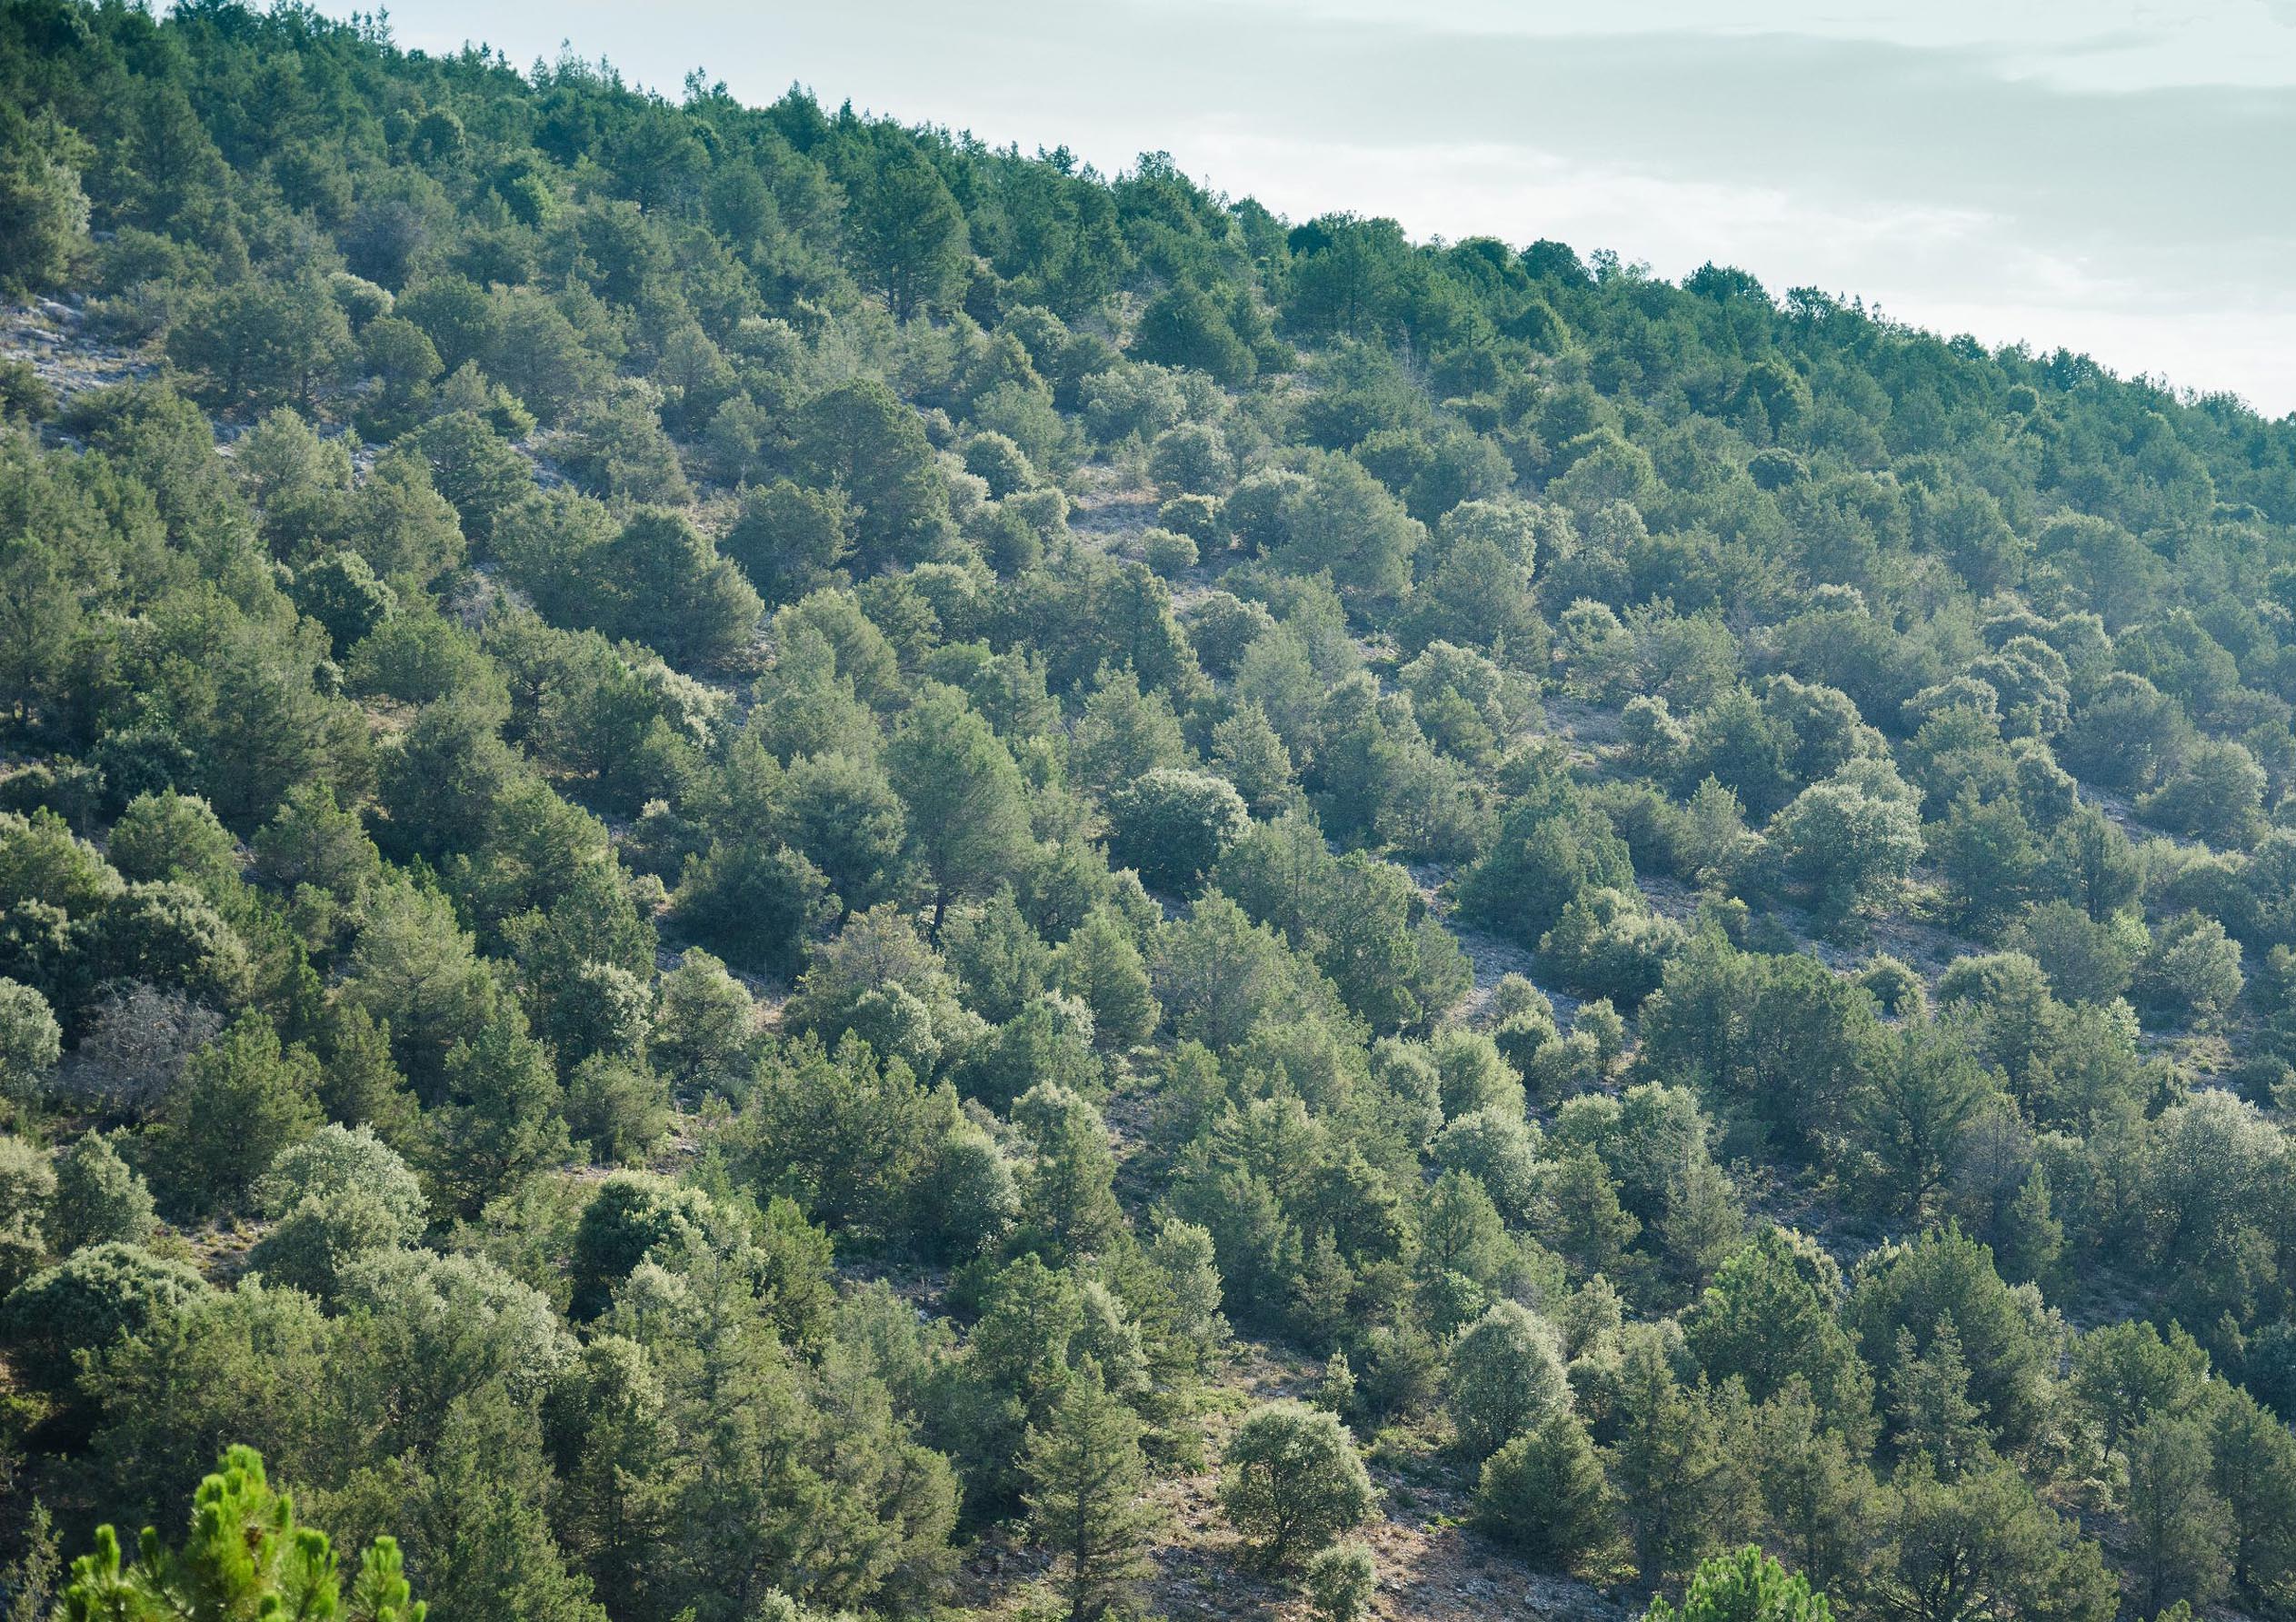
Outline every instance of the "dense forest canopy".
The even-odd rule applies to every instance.
[[[0,0],[0,1594],[14,1618],[305,1614],[448,1622],[794,1622],[829,1617],[1575,1614],[1962,1622],[2296,1611],[2296,419],[1882,320],[1854,303],[1709,264],[1679,284],[1552,241],[1413,243],[1390,220],[1284,220],[1145,156],[1120,175],[787,96],[746,107],[698,74],[671,100],[586,63],[429,56],[300,7]]]

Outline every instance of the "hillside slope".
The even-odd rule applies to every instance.
[[[377,21],[9,0],[0,10],[0,1593],[41,1617],[98,1522],[177,1531],[204,1470],[242,1442],[344,1547],[394,1535],[433,1615],[560,1622],[944,1616],[1632,1617],[1765,1548],[1774,1612],[1879,1620],[2286,1614],[2296,1588],[2296,424],[2052,356],[1931,335],[1712,265],[1676,284],[1558,242],[1413,244],[1386,220],[1284,221],[1145,157],[1118,176],[787,98],[747,108],[698,76],[672,102],[593,66],[403,53]]]

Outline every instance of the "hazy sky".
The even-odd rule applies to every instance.
[[[587,0],[399,0],[389,17],[403,45],[436,51],[485,42],[524,65],[570,45],[672,95],[697,65],[744,99],[769,100],[797,80],[823,99],[1034,147],[1064,144],[1109,173],[1155,147],[1216,188],[1301,219],[1333,208],[1394,216],[1415,236],[1559,237],[1584,250],[1607,246],[1676,278],[1710,258],[1750,269],[1775,292],[1802,284],[1862,297],[1899,319],[1996,341],[2085,349],[2117,371],[2241,394],[2273,416],[2296,411],[2296,0],[1456,0],[1442,6],[1395,0],[862,0],[637,5]]]

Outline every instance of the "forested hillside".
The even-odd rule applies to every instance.
[[[0,1596],[10,1617],[318,1615],[459,1622],[797,1622],[831,1617],[1636,1616],[1786,1622],[2101,1622],[2296,1610],[2296,419],[1915,329],[1711,264],[1680,284],[1550,240],[1415,244],[1386,220],[1283,220],[1145,157],[1118,176],[788,96],[750,108],[698,75],[669,99],[586,63],[426,56],[305,11],[0,0]]]

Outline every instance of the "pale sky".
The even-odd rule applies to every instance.
[[[766,101],[800,81],[823,99],[1033,148],[1063,144],[1110,174],[1156,148],[1211,186],[1300,220],[1332,209],[1394,216],[1413,236],[1550,238],[1616,252],[1675,279],[1709,259],[1750,270],[1777,294],[1796,284],[1859,296],[1899,320],[1985,340],[2083,349],[2117,372],[2241,395],[2271,416],[2296,412],[2296,0],[1457,0],[1440,7],[1398,0],[863,0],[634,5],[602,0],[399,0],[388,15],[402,45],[440,52],[484,42],[523,65],[570,45],[672,95],[695,65],[745,100]]]

